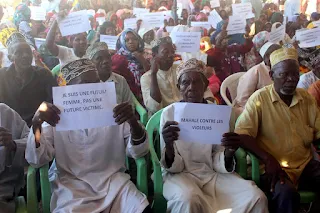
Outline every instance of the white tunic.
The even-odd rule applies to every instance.
[[[20,190],[24,185],[24,168],[27,164],[25,160],[24,156],[29,130],[28,126],[18,113],[6,105],[0,102],[0,127],[5,128],[10,131],[12,135],[12,139],[16,142],[17,147],[16,152],[9,152],[4,146],[0,146],[0,213],[15,213],[15,206],[14,199],[18,194]]]
[[[126,153],[133,158],[141,157],[148,153],[148,142],[147,138],[144,143],[134,146],[131,143],[130,127],[128,123],[120,125],[84,130],[58,132],[52,127],[45,123],[43,127],[40,142],[40,146],[36,149],[34,136],[31,130],[29,135],[26,152],[26,160],[33,166],[40,167],[48,163],[55,157],[55,162],[56,168],[51,168],[49,172],[49,176],[55,176],[52,186],[51,211],[56,212],[84,213],[85,212],[142,212],[148,204],[146,197],[136,189],[130,181],[130,176],[124,173],[126,169],[125,162]]]
[[[167,212],[180,213],[178,212],[189,213],[197,213],[201,212],[210,213],[215,213],[221,210],[226,210],[223,212],[249,213],[264,213],[268,212],[267,199],[262,191],[251,181],[244,180],[237,174],[233,172],[228,172],[225,167],[224,157],[224,148],[218,145],[203,144],[197,143],[190,143],[179,140],[175,141],[174,146],[175,156],[173,164],[168,168],[165,161],[165,143],[161,135],[160,139],[162,152],[161,164],[164,169],[163,177],[164,181],[163,193],[168,202],[168,208]],[[166,121],[174,121],[174,106],[170,105],[163,110],[160,123],[160,133]]]

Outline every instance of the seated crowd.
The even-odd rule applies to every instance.
[[[128,174],[127,157],[135,159],[144,157],[150,161],[149,136],[144,123],[140,122],[136,107],[144,108],[149,119],[162,109],[159,128],[159,163],[162,170],[163,196],[167,204],[165,211],[175,213],[298,213],[306,206],[300,205],[300,189],[320,194],[320,164],[317,147],[320,143],[320,46],[302,47],[296,35],[296,31],[313,29],[320,25],[319,3],[299,3],[297,11],[295,0],[286,0],[282,10],[274,3],[252,3],[252,12],[255,17],[246,19],[246,27],[241,32],[230,35],[228,25],[233,13],[230,1],[220,0],[220,7],[211,8],[210,1],[194,1],[179,3],[184,8],[178,12],[172,0],[136,2],[134,7],[127,0],[113,1],[74,0],[69,1],[29,0],[17,3],[12,15],[8,5],[0,8],[0,73],[0,213],[15,213],[18,207],[15,201],[18,196],[26,196],[25,169],[30,166],[36,169],[50,164],[49,172],[51,191],[50,211],[58,213],[128,213],[157,212],[153,207],[153,194],[147,195],[138,190],[133,177]],[[53,88],[107,82],[114,82],[117,106],[113,106],[113,118],[116,125],[65,131],[58,131],[56,127],[62,117],[62,109],[54,104]],[[222,139],[210,144],[204,144],[198,141],[185,141],[178,136],[184,129],[175,121],[176,103],[182,102],[202,106],[227,105],[227,99],[232,102],[230,129],[221,135]],[[71,13],[82,10],[94,11],[88,17],[92,30],[63,37],[58,24]],[[256,156],[260,163],[260,185],[237,174],[237,154],[241,149]],[[195,52],[179,52],[172,35],[178,32],[196,32],[201,34],[200,49]],[[151,12],[165,13],[163,25],[158,27],[147,27],[140,18],[136,19],[135,28],[125,28],[129,18],[136,18],[134,8],[145,8]],[[240,73],[234,97],[227,91],[219,90],[229,77]],[[32,20],[31,7],[40,7],[47,11],[46,20]],[[282,25],[285,30],[285,36],[277,42],[271,42],[270,35]],[[101,40],[101,35],[118,36],[114,49]],[[212,11],[221,18],[216,24],[206,28],[198,22],[212,22]],[[320,212],[317,197],[313,206],[307,207],[311,212]],[[152,172],[148,171],[148,180],[153,181]],[[37,43],[40,37],[44,40],[42,44]],[[37,178],[36,186],[41,187]]]

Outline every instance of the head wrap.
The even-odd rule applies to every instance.
[[[0,41],[4,47],[8,47],[6,45],[6,43],[9,38],[13,33],[17,33],[17,30],[14,28],[5,28],[1,30],[0,33]]]
[[[143,36],[149,32],[151,31],[155,32],[153,30],[153,28],[140,28],[138,32],[139,36],[143,39]]]
[[[108,50],[108,45],[104,42],[96,42],[94,43],[88,47],[86,53],[86,57],[90,59],[91,60],[97,52],[101,51]]]
[[[320,80],[319,80],[315,82],[308,88],[308,93],[313,96],[316,99],[317,103],[317,104],[320,108]]]
[[[118,17],[117,14],[115,12],[111,11],[107,13],[106,16],[106,21],[111,21],[112,19],[112,18],[116,17],[118,20],[119,15]]]
[[[266,42],[267,41],[269,36],[269,32],[265,31],[262,31],[260,32],[253,37],[252,41],[256,50],[259,52],[262,47]]]
[[[178,81],[182,75],[189,72],[196,72],[200,73],[205,77],[206,77],[205,74],[206,65],[201,61],[194,58],[192,58],[182,63],[177,67],[178,76],[177,77]]]
[[[118,50],[122,48],[127,51],[128,51],[127,46],[126,48],[126,43],[125,39],[127,34],[130,33],[132,33],[138,40],[138,47],[137,51],[143,51],[144,47],[144,43],[142,39],[137,33],[137,32],[132,29],[127,29],[123,31],[120,36],[117,42],[116,46]]]
[[[31,15],[31,11],[27,5],[25,4],[21,4],[17,6],[15,10],[14,17],[13,15],[14,24],[18,27],[21,21],[25,21],[29,22],[30,20]]]
[[[58,82],[59,86],[63,86],[67,84],[72,80],[78,77],[84,73],[86,72],[93,71],[97,71],[96,67],[91,60],[87,59],[78,59],[80,60],[73,61],[69,63],[62,67],[61,72],[58,78]]]
[[[298,57],[297,50],[293,48],[283,48],[283,47],[277,50],[272,53],[271,53],[270,57],[271,67],[272,67],[279,63],[280,62],[287,60],[293,60],[298,61]]]
[[[171,37],[167,36],[169,37],[164,37],[157,39],[156,39],[152,41],[151,42],[151,48],[153,49],[158,48],[161,44],[166,43],[172,43]]]
[[[264,44],[261,48],[259,52],[262,58],[263,58],[266,53],[268,50],[274,43],[268,42]]]

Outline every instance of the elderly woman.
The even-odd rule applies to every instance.
[[[115,211],[123,213],[128,212],[135,212],[140,213],[148,211],[148,201],[145,195],[138,191],[134,184],[130,180],[130,176],[124,172],[126,170],[125,161],[126,153],[135,158],[141,157],[148,153],[148,143],[146,132],[136,118],[131,105],[126,102],[118,105],[113,109],[115,121],[118,125],[88,129],[84,129],[69,131],[56,131],[55,127],[60,119],[60,110],[54,105],[44,102],[39,108],[34,117],[26,148],[26,159],[28,163],[35,167],[40,167],[55,159],[55,163],[51,167],[49,173],[54,179],[52,183],[51,212],[113,212]],[[68,64],[62,68],[63,84],[70,85],[101,82],[95,65],[89,59],[79,59]],[[45,106],[47,110],[43,111],[41,106]],[[40,135],[35,136],[36,132],[41,132]]]
[[[117,74],[112,72],[112,63],[111,56],[109,52],[107,44],[103,42],[97,42],[93,44],[87,49],[86,56],[88,58],[94,63],[96,67],[101,81],[104,82],[115,82],[116,91],[117,95],[117,103],[119,104],[124,102],[128,102],[131,104],[133,104],[132,98],[132,94],[129,87],[128,83],[127,83],[125,78],[120,75]]]
[[[250,181],[245,180],[234,173],[234,159],[235,149],[232,149],[218,145],[202,144],[196,141],[192,143],[179,140],[179,132],[184,130],[179,128],[179,123],[174,121],[174,117],[175,105],[170,105],[162,111],[160,123],[160,137],[162,153],[160,163],[164,170],[163,177],[164,175],[163,195],[168,202],[168,212],[196,213],[201,212],[211,213],[220,212],[220,210],[232,210],[232,212],[243,213],[249,212],[262,213],[267,213],[267,199],[262,191]],[[208,104],[204,99],[204,93],[208,85],[208,81],[204,74],[205,66],[202,62],[195,59],[190,59],[178,67],[178,86],[183,102],[203,104]]]

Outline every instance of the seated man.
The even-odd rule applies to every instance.
[[[125,78],[120,75],[117,74],[112,72],[112,63],[111,56],[109,52],[107,44],[103,42],[97,42],[93,44],[87,49],[86,57],[90,59],[96,66],[101,81],[106,82],[115,82],[116,91],[117,95],[117,103],[119,104],[125,102],[129,102],[132,106],[133,104],[133,95]]]
[[[136,158],[143,156],[148,153],[148,145],[146,131],[139,123],[135,117],[131,105],[126,102],[118,105],[114,108],[114,117],[119,126],[109,126],[105,127],[72,131],[57,131],[54,127],[59,121],[59,116],[60,112],[57,107],[49,103],[44,103],[40,106],[33,119],[32,128],[29,135],[26,152],[26,158],[29,163],[36,167],[40,167],[46,164],[55,158],[55,163],[48,173],[55,178],[52,183],[51,212],[94,212],[98,213],[103,212],[119,212],[123,213],[132,212],[144,212],[148,205],[147,197],[139,192],[130,180],[130,176],[125,173],[125,154],[128,153],[131,157]],[[62,73],[67,85],[87,83],[96,83],[100,81],[96,67],[89,59],[81,59],[70,63],[63,67]]]
[[[237,95],[234,101],[234,107],[236,111],[236,118],[241,114],[249,97],[257,90],[262,88],[273,83],[269,75],[270,69],[270,54],[274,51],[281,48],[281,46],[270,42],[265,43],[260,50],[260,54],[263,59],[261,63],[253,67],[246,72],[239,80],[237,91]]]
[[[299,78],[299,68],[297,52],[295,49],[288,49],[282,48],[273,52],[270,57],[271,65],[270,75],[274,83],[257,91],[249,98],[244,111],[239,118],[234,133],[230,135],[226,135],[223,141],[223,145],[236,147],[241,146],[255,154],[265,166],[265,173],[261,177],[262,186],[264,190],[271,191],[272,201],[270,206],[276,213],[287,213],[298,212],[300,198],[296,188],[311,190],[316,192],[320,192],[320,162],[313,160],[312,143],[320,138],[320,113],[316,102],[313,97],[308,94],[306,90],[296,88]]]
[[[153,40],[151,44],[152,46],[153,58],[151,61],[151,70],[145,73],[141,78],[141,86],[144,103],[146,107],[151,115],[163,108],[173,103],[181,100],[181,96],[177,87],[177,65],[173,64],[174,60],[175,50],[170,37],[165,37],[158,40]],[[213,101],[213,96],[210,89],[206,88],[205,99],[211,98]]]
[[[26,163],[24,156],[29,130],[28,126],[22,119],[19,114],[6,105],[1,103],[0,104],[0,212],[11,213],[15,213],[15,198],[19,193],[20,189],[24,186],[24,167]]]
[[[232,212],[243,213],[251,212],[260,213],[268,212],[267,205],[267,199],[261,190],[254,184],[250,181],[245,180],[234,173],[235,164],[234,159],[235,149],[223,148],[222,146],[216,145],[184,142],[178,139],[179,131],[178,123],[174,121],[174,105],[170,105],[164,109],[160,120],[161,144],[162,153],[161,160],[161,164],[164,169],[164,179],[163,194],[168,202],[168,211],[174,213],[214,213],[224,209],[232,209]],[[208,81],[204,75],[205,64],[195,59],[190,59],[178,67],[178,85],[182,98],[182,102],[199,103],[207,104],[204,98],[204,93],[208,85]]]
[[[32,52],[30,47],[26,42],[22,35],[18,33],[14,33],[9,38],[7,42],[8,50],[8,56],[13,65],[0,69],[0,102],[4,103],[17,112],[26,122],[29,127],[31,126],[33,116],[39,106],[43,101],[52,102],[52,87],[56,85],[56,82],[49,70],[36,66],[32,66]]]

